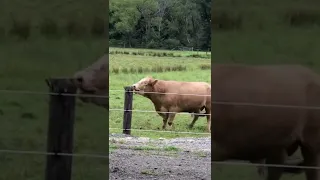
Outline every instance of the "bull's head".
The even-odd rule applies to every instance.
[[[108,56],[107,54],[103,56],[102,56],[99,60],[90,66],[84,69],[79,71],[74,74],[74,82],[75,84],[78,88],[78,94],[83,95],[89,95],[88,97],[84,96],[79,97],[83,102],[88,103],[92,103],[101,106],[108,109],[109,107],[109,99],[107,98],[108,94],[109,86],[108,61]],[[102,96],[107,96],[105,97],[100,97]]]
[[[146,77],[142,79],[136,83],[132,85],[133,90],[135,94],[137,94],[145,96],[147,93],[144,92],[152,92],[154,88],[154,86],[157,82],[158,80],[153,78],[149,76],[147,77]]]

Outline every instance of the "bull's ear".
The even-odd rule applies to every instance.
[[[151,81],[151,85],[154,86],[157,82],[158,80],[157,79],[153,79],[153,81]]]

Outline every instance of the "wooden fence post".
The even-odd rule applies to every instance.
[[[72,164],[72,155],[65,156],[58,153],[64,153],[73,154],[73,132],[74,128],[75,108],[75,96],[65,96],[60,94],[62,93],[75,94],[77,89],[68,79],[47,79],[46,81],[50,89],[50,93],[59,93],[59,95],[55,95],[51,94],[50,97],[49,118],[47,140],[47,153],[54,153],[54,155],[47,155],[46,169],[45,176],[45,180],[71,180]]]
[[[123,122],[123,133],[126,134],[130,135],[131,131],[130,129],[131,129],[132,111],[133,91],[132,93],[132,89],[133,90],[131,86],[126,86],[128,87],[124,87],[125,91],[124,111]]]

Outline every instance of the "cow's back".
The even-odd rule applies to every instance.
[[[195,109],[197,110],[203,106],[210,106],[211,104],[211,85],[205,82],[191,82],[173,81],[169,81],[159,80],[159,81],[156,85],[156,87],[167,94],[158,96],[161,100],[161,106],[172,107],[178,107],[184,110],[188,110],[189,107],[191,109],[189,110]]]
[[[318,76],[314,73],[306,68],[300,66],[290,65],[268,66],[221,65],[214,65],[212,69],[212,76],[211,81],[213,86],[212,90],[213,112],[212,118],[213,134],[213,140],[221,147],[225,148],[225,152],[234,153],[235,158],[248,158],[248,156],[262,156],[273,148],[280,146],[287,145],[302,137],[302,133],[308,116],[308,111],[305,109],[292,108],[292,106],[303,106],[308,105],[307,91],[310,84],[314,83],[318,83]],[[238,105],[223,105],[218,103],[238,103]],[[272,105],[279,105],[283,107],[272,107]],[[258,155],[253,152],[260,152]]]

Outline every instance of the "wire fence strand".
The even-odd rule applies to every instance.
[[[205,135],[209,135],[212,133],[205,133],[189,132],[173,131],[167,131],[155,130],[151,130],[137,129],[129,128],[131,129],[115,128],[109,128],[109,130],[130,130],[134,131],[147,132],[151,132],[164,133],[179,134],[192,134]]]
[[[190,94],[174,93],[169,93],[153,92],[144,92],[142,93],[149,94],[159,94],[166,95],[164,94],[169,95],[178,95],[193,96],[198,96],[211,97],[211,95],[199,94]],[[109,92],[129,92],[133,93],[137,91],[132,91],[116,90],[109,90]]]
[[[0,93],[15,94],[23,94],[40,95],[53,95],[66,96],[83,97],[92,97],[105,98],[109,98],[109,94],[108,96],[104,95],[100,95],[86,94],[80,94],[64,93],[55,93],[47,92],[35,91],[19,90],[0,90]]]
[[[247,166],[264,167],[269,167],[284,168],[288,168],[305,169],[313,169],[320,170],[320,167],[316,166],[301,166],[293,165],[279,164],[275,164],[257,163],[245,162],[227,161],[211,161],[211,164],[220,165],[226,165],[230,166],[230,165]]]
[[[109,98],[109,96],[103,95],[84,94],[79,94],[61,93],[54,93],[37,91],[21,90],[0,90],[0,93],[4,93],[19,94],[31,94],[38,95],[36,94],[43,95],[56,95],[73,96],[79,96],[90,97],[94,97]],[[173,95],[177,95],[194,96],[204,96],[211,97],[211,95],[192,94],[171,93],[150,92],[143,92],[146,94],[160,94],[165,95],[163,94]],[[134,93],[135,91],[116,90],[109,90],[109,92],[129,92]]]
[[[246,106],[268,107],[281,108],[288,108],[303,109],[320,110],[320,106],[303,106],[293,105],[273,104],[256,103],[242,102],[230,102],[216,101],[212,101],[212,104],[227,105]],[[85,97],[90,97],[105,98],[109,98],[110,96],[103,95],[83,94],[60,93],[56,93],[44,92],[37,91],[17,90],[0,90],[0,93],[5,93],[20,94],[24,94],[43,95],[61,95],[66,96]],[[183,95],[197,95],[195,94],[180,94]],[[123,91],[124,93],[124,90],[111,90],[114,91]],[[198,115],[210,115],[208,114],[204,114],[202,113]],[[118,110],[116,109],[109,109],[112,110]],[[151,111],[144,111],[147,112],[151,112]],[[204,96],[204,95],[198,95],[200,96]],[[209,96],[210,95],[206,95],[205,96]],[[157,111],[153,111],[152,112],[156,112]],[[177,112],[173,112],[171,113],[175,113]],[[184,114],[188,114],[190,113],[186,113]]]
[[[155,113],[170,114],[178,114],[176,113],[182,114],[186,114],[190,115],[191,114],[186,112],[163,112],[159,111],[143,110],[132,110],[116,109],[109,109],[109,111],[125,111],[134,112],[149,113]],[[210,115],[212,114],[200,113],[191,113],[192,114],[197,115]]]
[[[20,150],[1,149],[0,149],[0,153],[15,154],[22,154],[39,155],[47,155],[56,156],[54,155],[65,156],[82,157],[99,158],[109,158],[109,156],[107,155],[91,154],[73,153],[56,153],[52,152],[38,151]]]

